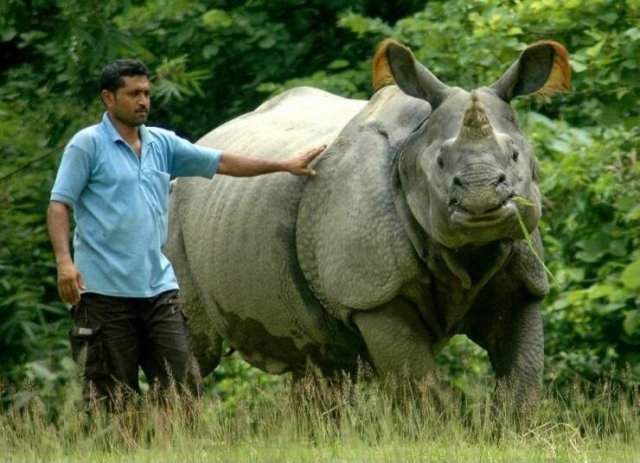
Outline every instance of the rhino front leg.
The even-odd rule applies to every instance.
[[[353,315],[353,319],[359,330],[365,342],[370,357],[376,371],[383,377],[391,375],[399,375],[422,381],[433,369],[434,363],[432,348],[433,342],[423,322],[416,309],[409,302],[399,299],[393,301],[378,309],[364,312],[357,312]]]
[[[492,320],[493,327],[488,329],[489,320],[483,325],[476,327],[469,335],[472,339],[487,350],[496,376],[496,390],[498,402],[504,404],[513,404],[518,409],[533,401],[541,389],[543,368],[544,352],[543,320],[540,300],[524,300],[510,310],[498,312],[497,319]]]

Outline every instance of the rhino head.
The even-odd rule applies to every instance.
[[[408,48],[391,40],[382,43],[374,59],[374,86],[378,87],[394,82],[408,95],[426,100],[432,107],[432,113],[422,126],[407,140],[399,159],[398,170],[401,187],[411,214],[429,236],[447,248],[458,248],[468,245],[478,245],[504,239],[518,239],[523,237],[518,215],[529,231],[536,229],[541,213],[541,197],[537,182],[537,163],[531,147],[519,127],[510,101],[517,96],[532,93],[549,95],[570,88],[570,73],[567,50],[557,42],[545,41],[530,45],[501,77],[491,85],[470,91],[444,84],[416,59]]]

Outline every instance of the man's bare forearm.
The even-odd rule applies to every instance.
[[[48,229],[51,242],[55,253],[58,278],[58,290],[62,301],[71,304],[77,304],[80,300],[80,291],[85,288],[82,278],[71,258],[69,243],[70,228],[69,223],[69,208],[66,204],[55,201],[51,201],[48,210],[47,217]]]
[[[221,155],[217,172],[221,174],[239,177],[247,177],[283,171],[287,170],[285,164],[281,161],[264,159],[248,156],[243,156],[231,153],[225,152]]]
[[[47,222],[49,235],[58,265],[72,262],[69,244],[70,229],[69,220],[69,209],[67,205],[61,202],[55,201],[51,201],[47,213]]]
[[[275,172],[288,172],[294,175],[315,175],[315,171],[310,167],[310,163],[327,147],[323,145],[314,148],[308,151],[286,159],[273,160],[258,158],[250,156],[243,156],[227,152],[223,152],[220,157],[217,173],[227,175],[238,177],[247,177],[267,174]]]

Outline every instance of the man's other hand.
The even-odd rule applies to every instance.
[[[78,304],[80,300],[80,290],[85,288],[82,277],[73,263],[58,264],[58,292],[63,302],[70,304]]]

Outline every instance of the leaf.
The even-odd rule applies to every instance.
[[[634,27],[629,29],[628,29],[622,34],[634,41],[640,40],[640,28],[638,27]]]
[[[385,36],[391,36],[393,32],[390,27],[378,18],[369,18],[356,13],[349,11],[340,16],[338,23],[339,26],[347,29],[353,32],[359,36],[363,36],[367,34],[377,34]]]
[[[342,69],[348,67],[349,67],[350,64],[348,60],[340,59],[336,60],[335,60],[328,65],[328,68],[334,70]]]
[[[590,47],[585,50],[586,55],[592,58],[594,58],[598,56],[601,52],[602,48],[607,40],[602,40]]]
[[[202,52],[204,59],[208,59],[214,56],[219,52],[220,48],[218,44],[213,43],[208,45],[203,48]]]
[[[570,58],[570,64],[572,69],[575,73],[579,73],[584,72],[587,68],[587,66],[582,62],[572,58]]]
[[[616,20],[619,19],[619,15],[614,11],[610,11],[606,13],[601,15],[599,19],[608,24],[609,25],[615,23]]]
[[[620,278],[625,287],[631,290],[636,290],[640,289],[640,258],[634,262],[628,265],[622,273]]]
[[[626,220],[631,221],[637,220],[640,219],[640,205],[637,205],[628,212],[625,216]]]
[[[592,300],[596,300],[596,299],[609,297],[615,290],[614,286],[603,284],[599,285],[595,285],[590,288],[587,292],[588,299]]]
[[[49,370],[46,366],[39,362],[31,362],[28,366],[34,379],[36,378],[50,381],[56,379],[56,375]]]
[[[71,372],[76,372],[78,367],[77,366],[77,365],[71,357],[65,356],[60,361],[60,365],[63,370]]]
[[[17,34],[16,30],[12,28],[7,28],[6,30],[2,31],[2,36],[0,40],[2,42],[7,42],[12,40]]]
[[[549,145],[550,148],[562,154],[568,154],[572,152],[573,150],[573,146],[568,141],[559,139],[557,139],[550,142]]]
[[[269,35],[264,38],[260,41],[258,42],[258,46],[262,49],[268,49],[273,47],[277,44],[277,40],[276,37]]]
[[[19,35],[22,40],[20,47],[22,48],[26,47],[30,45],[34,42],[47,37],[47,33],[40,31],[33,31],[29,32],[26,32]]]
[[[629,311],[625,313],[625,318],[623,322],[623,328],[625,333],[629,336],[636,334],[640,334],[640,310],[632,310],[634,311]]]
[[[208,11],[202,15],[202,20],[205,25],[210,29],[216,30],[217,29],[225,29],[229,27],[233,24],[233,19],[228,13],[223,10],[217,9],[213,9]]]

